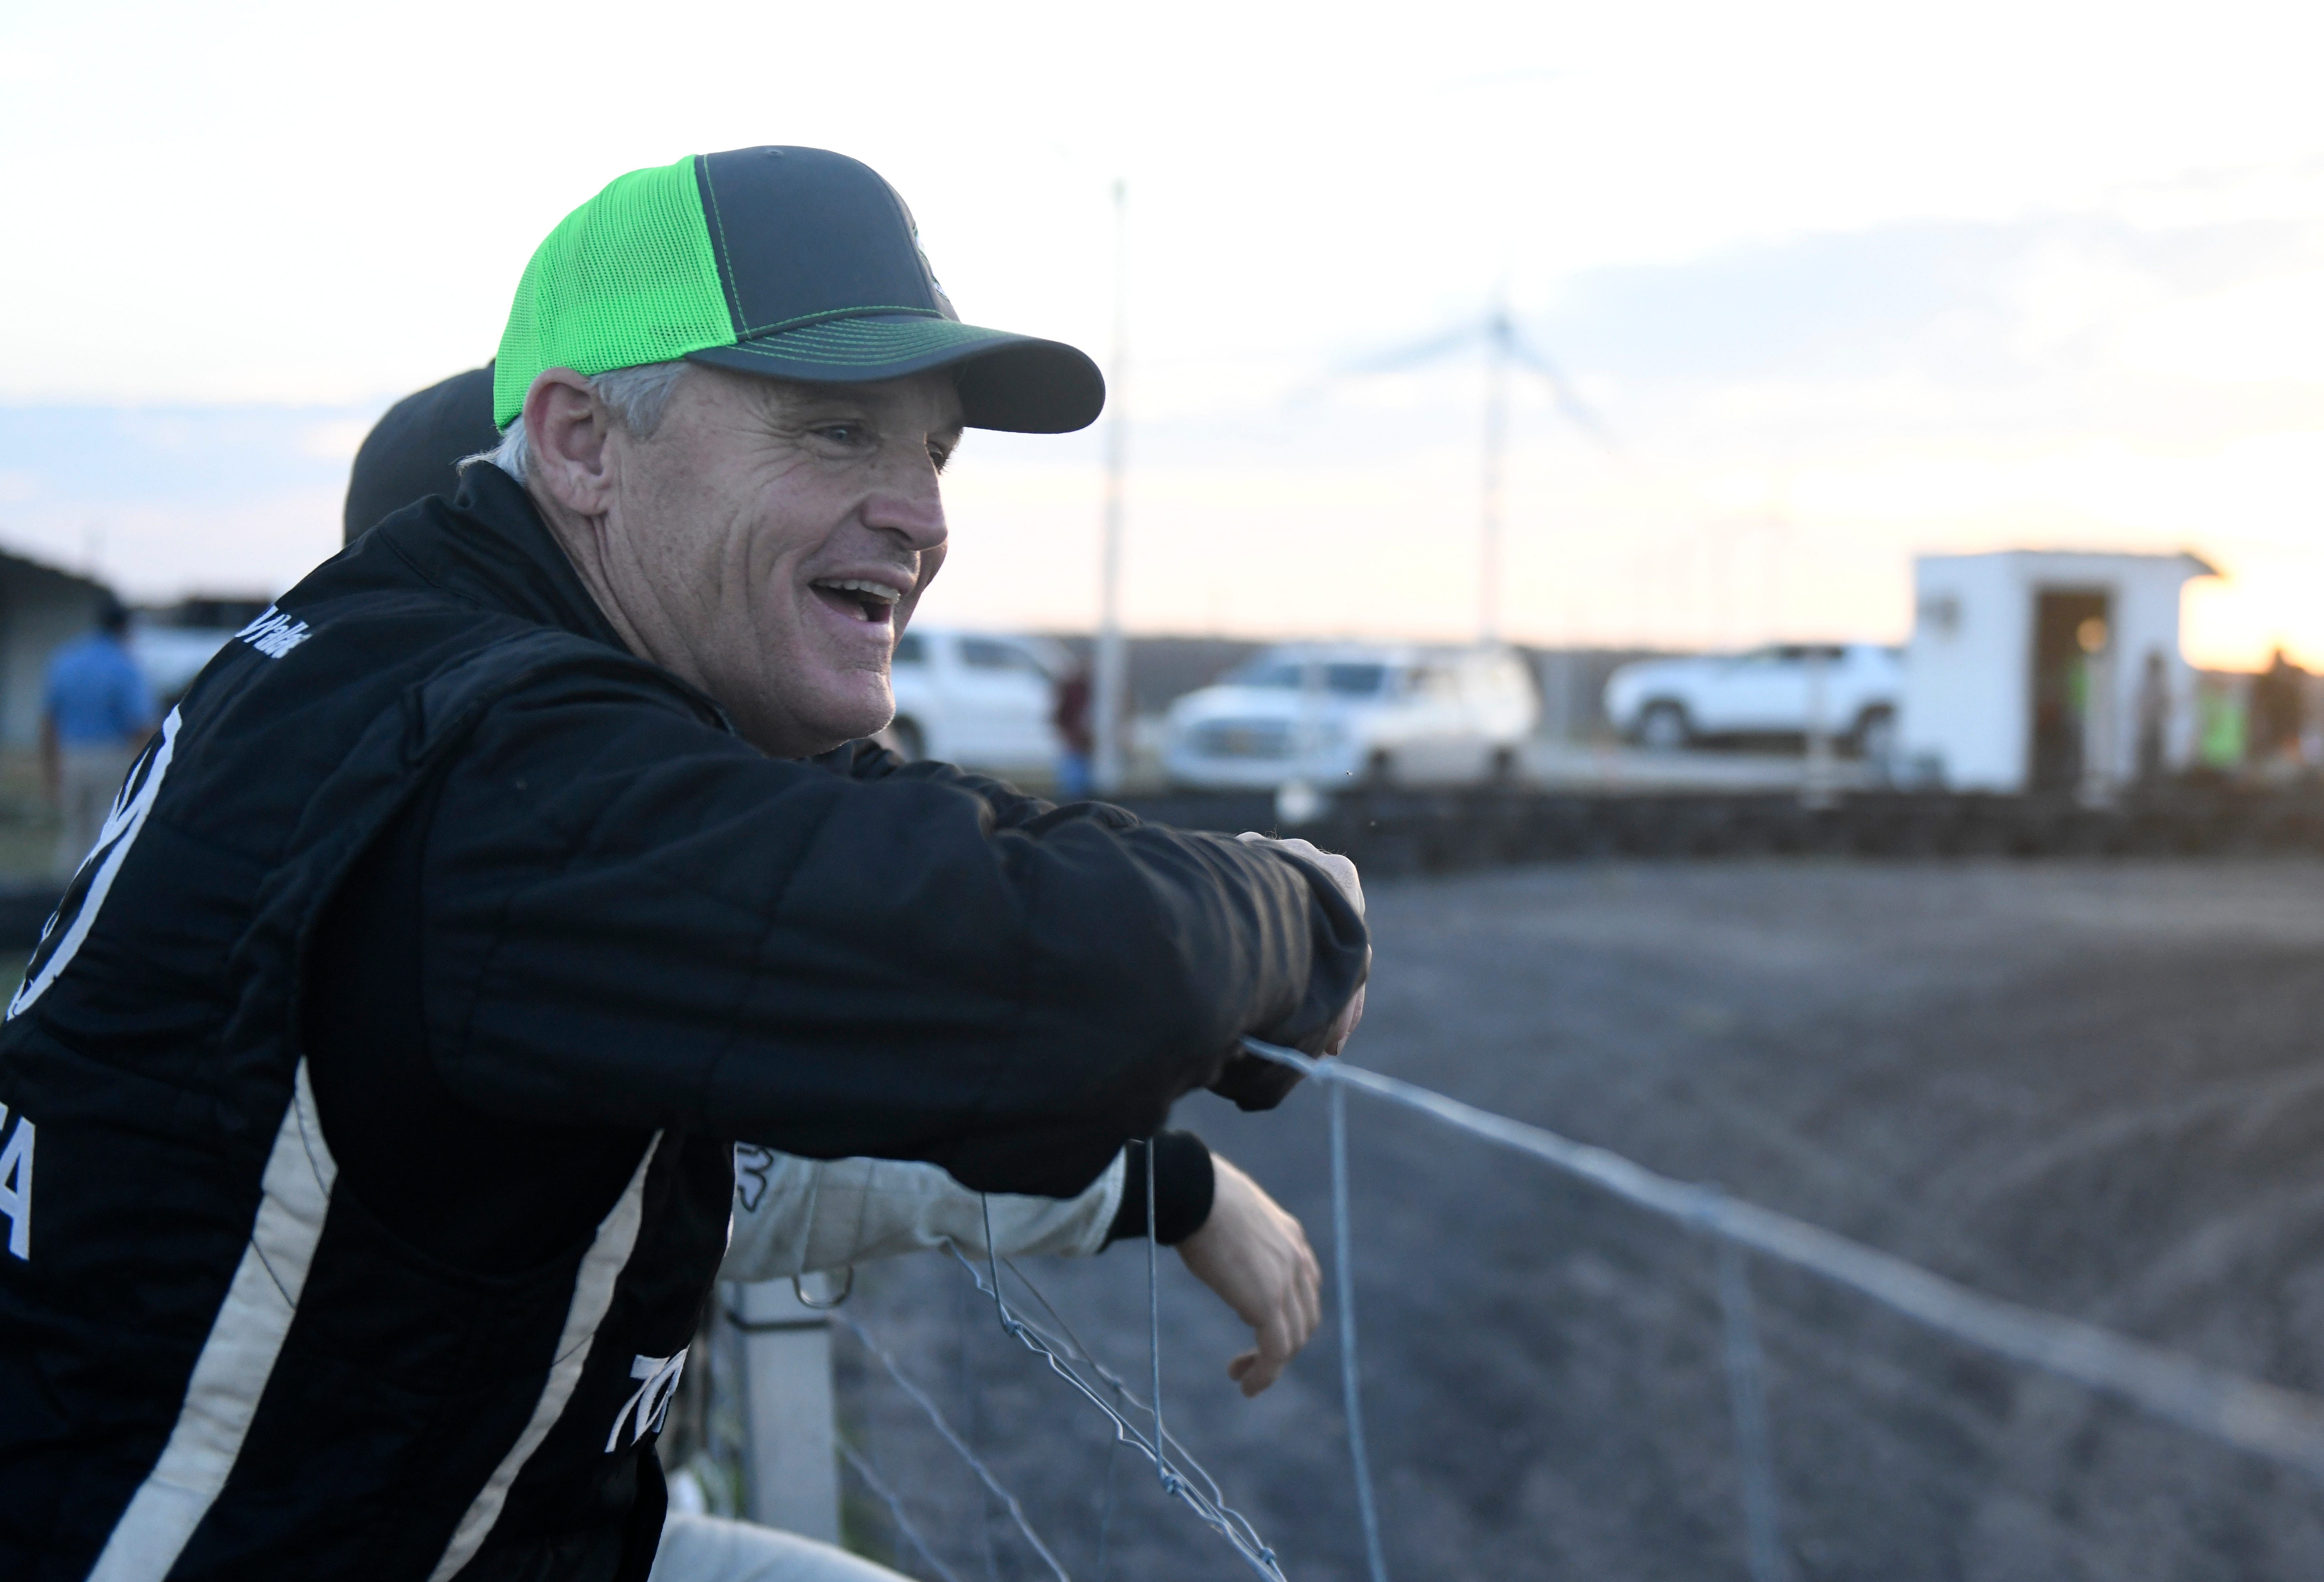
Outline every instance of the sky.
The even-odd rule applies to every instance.
[[[966,319],[1074,341],[1113,367],[1128,444],[1125,611],[1142,631],[1462,636],[1477,628],[1483,363],[1472,342],[1432,360],[1410,356],[1507,303],[1526,342],[1563,367],[1611,443],[1567,421],[1539,378],[1514,384],[1501,607],[1508,636],[1549,643],[1733,644],[1780,634],[1900,638],[1910,624],[1913,556],[2025,545],[2197,551],[2225,574],[2190,589],[2186,646],[2199,663],[2254,666],[2275,642],[2324,665],[2324,136],[2312,82],[2324,12],[2275,5],[1176,6],[410,5],[0,4],[0,188],[12,216],[0,277],[0,545],[99,572],[135,597],[282,588],[335,548],[346,462],[369,420],[397,396],[489,356],[524,259],[558,219],[617,173],[693,153],[769,142],[836,147],[879,168],[913,206],[927,253]],[[972,436],[948,478],[954,549],[922,619],[972,625],[1085,629],[1096,610],[1102,437]],[[1127,183],[1126,357],[1114,350],[1114,180]]]

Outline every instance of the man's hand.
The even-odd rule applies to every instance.
[[[1177,1246],[1185,1266],[1256,1331],[1257,1347],[1233,1358],[1227,1374],[1249,1398],[1268,1388],[1312,1335],[1320,1318],[1320,1269],[1299,1223],[1242,1171],[1213,1153],[1214,1193],[1211,1213],[1204,1226]]]
[[[1332,880],[1360,917],[1365,916],[1365,902],[1356,865],[1343,856],[1326,852],[1302,838],[1274,838],[1257,832],[1244,832],[1236,838],[1244,843],[1276,847],[1314,866]],[[1361,986],[1326,1032],[1317,1048],[1307,1052],[1337,1057],[1361,1020],[1365,1001],[1365,990]]]
[[[1365,912],[1365,902],[1358,872],[1352,861],[1342,855],[1326,852],[1306,840],[1296,837],[1277,838],[1258,832],[1244,832],[1236,837],[1242,843],[1274,847],[1318,868],[1333,880],[1361,917]]]

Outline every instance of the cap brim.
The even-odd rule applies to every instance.
[[[826,319],[735,344],[688,352],[687,360],[761,375],[824,384],[874,383],[940,368],[955,367],[965,424],[970,427],[1028,433],[1063,433],[1088,427],[1102,411],[1105,394],[1103,376],[1091,357],[1071,346],[925,315],[880,314]]]

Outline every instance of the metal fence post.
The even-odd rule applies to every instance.
[[[735,1285],[729,1312],[742,1355],[743,1427],[747,1449],[743,1494],[746,1513],[755,1522],[834,1543],[840,1539],[839,1506],[829,1313],[801,1302],[789,1280]],[[820,1302],[827,1294],[808,1283],[809,1295]]]

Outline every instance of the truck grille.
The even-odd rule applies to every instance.
[[[1285,721],[1222,720],[1207,722],[1195,727],[1191,735],[1191,744],[1197,754],[1210,758],[1279,759],[1290,757],[1294,742],[1291,723]]]

